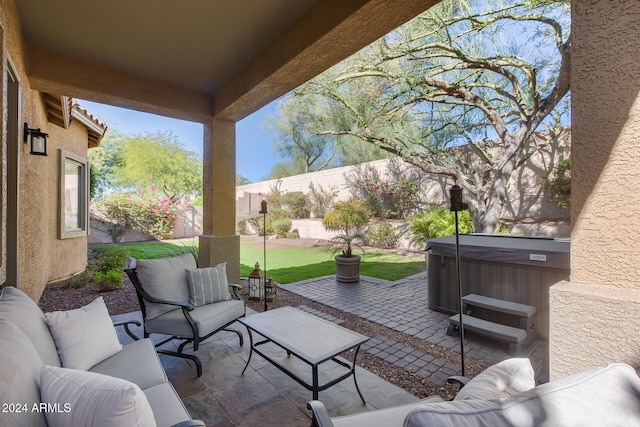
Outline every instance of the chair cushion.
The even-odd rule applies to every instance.
[[[166,374],[159,359],[152,341],[149,339],[142,339],[123,346],[121,351],[104,360],[91,368],[90,371],[102,374],[121,378],[134,383],[139,386],[143,390],[147,388],[167,381]]]
[[[186,270],[197,268],[195,260],[189,252],[180,256],[176,257],[147,260],[136,260],[137,274],[142,286],[150,296],[161,300],[187,303],[189,300],[189,290],[187,282],[187,275]],[[166,304],[146,303],[146,314],[147,320],[152,319],[170,311],[180,308]]]
[[[356,414],[332,418],[333,427],[360,427],[383,426],[400,426],[408,413],[412,410],[426,403],[430,402],[434,403],[444,401],[440,396],[432,396],[413,403],[382,409],[358,413]]]
[[[61,366],[59,356],[44,315],[38,306],[31,298],[21,291],[14,287],[5,285],[0,296],[0,316],[8,319],[18,326],[31,341],[37,350],[45,364],[55,366]]]
[[[475,377],[459,391],[454,400],[471,400],[476,399],[487,400],[497,398],[507,397],[535,387],[534,371],[528,358],[512,358],[493,365]]]
[[[199,335],[203,337],[245,315],[245,306],[243,301],[235,300],[229,300],[198,307],[189,312],[198,328]],[[165,314],[152,320],[147,321],[144,326],[149,333],[160,333],[167,334],[189,338],[193,338],[193,332],[190,327],[181,310],[177,310]]]
[[[0,425],[11,426],[47,427],[44,413],[33,410],[33,404],[40,404],[39,381],[40,370],[43,364],[37,350],[25,333],[10,320],[0,318],[0,402],[4,404],[20,404],[20,406],[7,407],[8,411],[0,414]]]
[[[192,419],[189,413],[170,382],[166,382],[146,389],[145,388],[144,392],[154,412],[155,417],[157,421],[158,427],[167,427],[185,421]],[[206,408],[207,402],[202,409],[206,414],[207,410]]]
[[[189,289],[189,303],[196,307],[221,301],[232,300],[229,291],[226,270],[226,263],[222,263],[212,267],[187,270],[187,278]]]
[[[544,384],[529,390],[504,399],[482,400],[465,400],[431,404],[426,404],[408,414],[404,424],[408,427],[425,426],[517,426],[522,427],[569,426],[640,426],[640,379],[632,367],[625,364],[613,364],[576,374]]]
[[[105,359],[122,350],[122,346],[119,342],[116,331],[113,325],[106,306],[102,297],[98,297],[92,302],[80,308],[66,311],[58,311],[45,314],[52,335],[56,345],[62,366],[68,368],[87,370]]]
[[[137,385],[122,379],[80,370],[43,366],[40,375],[42,401],[51,404],[58,404],[58,411],[47,411],[45,415],[49,427],[57,427],[80,426],[89,427],[126,426],[155,427],[156,423],[153,412],[145,395]]]

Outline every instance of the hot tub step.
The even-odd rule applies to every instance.
[[[523,329],[513,327],[489,321],[468,315],[463,314],[463,320],[465,331],[470,331],[501,341],[509,343],[510,353],[515,354],[527,341],[527,332]],[[447,333],[451,335],[459,326],[459,315],[457,314],[449,318],[450,325]]]

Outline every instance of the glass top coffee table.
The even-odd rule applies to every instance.
[[[314,400],[318,400],[318,393],[353,375],[355,386],[361,400],[366,403],[356,381],[355,361],[361,344],[370,338],[291,307],[283,307],[242,318],[237,320],[248,328],[251,345],[251,351],[245,367],[243,373],[249,365],[254,351],[307,389],[312,391]],[[312,371],[312,385],[275,360],[258,346],[273,343],[286,351],[288,356],[293,355],[310,366]],[[347,369],[343,374],[321,385],[318,380],[318,366],[327,361],[332,361]],[[355,348],[353,359],[350,364],[336,357],[341,353]],[[254,342],[253,332],[257,333],[265,339]]]

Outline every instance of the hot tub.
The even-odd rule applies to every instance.
[[[472,293],[535,306],[537,311],[535,320],[540,338],[548,339],[549,321],[548,311],[550,286],[569,277],[570,244],[568,239],[557,239],[495,235],[472,234],[459,236],[460,247],[462,295],[467,295]],[[426,248],[428,255],[428,300],[429,308],[448,313],[458,313],[458,297],[455,260],[455,235],[441,238],[428,240]]]

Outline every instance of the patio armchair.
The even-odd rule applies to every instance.
[[[222,330],[232,331],[238,335],[240,346],[244,345],[241,331],[226,328],[238,319],[245,316],[246,310],[244,301],[240,293],[241,287],[235,284],[228,284],[226,276],[226,263],[207,268],[197,268],[194,258],[190,253],[175,257],[150,260],[138,260],[131,258],[129,267],[125,271],[135,287],[143,318],[144,338],[152,334],[169,335],[155,344],[158,353],[189,359],[195,363],[198,377],[202,376],[202,364],[196,355],[183,353],[186,345],[193,344],[193,350],[197,351],[201,342]],[[181,341],[176,352],[160,347],[173,340]]]

